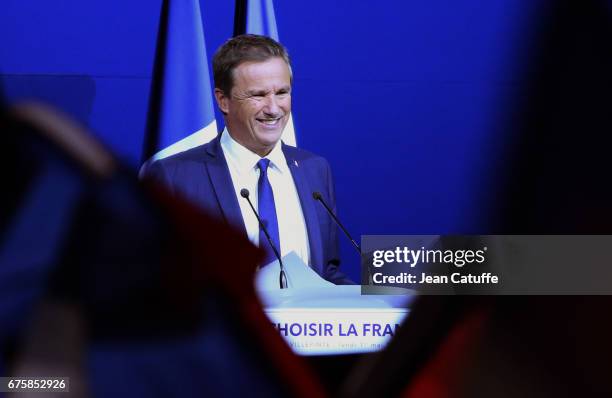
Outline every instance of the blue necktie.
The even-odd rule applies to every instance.
[[[258,161],[257,165],[260,170],[260,174],[258,184],[258,211],[259,215],[267,229],[272,241],[276,247],[280,255],[280,245],[278,225],[273,191],[268,179],[267,172],[270,160],[263,158]],[[263,264],[266,265],[277,259],[273,251],[268,242],[263,230],[260,225],[259,232],[259,247],[266,251],[266,256]]]

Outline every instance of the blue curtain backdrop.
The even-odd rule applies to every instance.
[[[504,159],[499,156],[518,127],[512,109],[526,94],[524,66],[538,31],[546,26],[545,11],[556,3],[550,0],[532,1],[491,0],[409,2],[392,0],[379,5],[368,1],[275,2],[274,14],[280,38],[292,56],[294,77],[293,110],[298,119],[299,146],[325,156],[330,162],[335,176],[339,215],[353,235],[389,233],[487,233],[487,204],[496,199],[483,196],[493,188],[486,174],[494,174]],[[83,122],[120,157],[137,168],[141,161],[160,18],[161,0],[87,2],[68,0],[62,2],[3,0],[0,23],[0,84],[8,101],[35,97],[54,104]],[[233,34],[234,1],[200,1],[207,55]],[[357,261],[346,243],[342,251],[350,275],[358,276]],[[196,87],[195,81],[187,81],[188,87]],[[200,65],[210,68],[210,59]]]

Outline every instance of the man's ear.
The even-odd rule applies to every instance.
[[[219,108],[223,114],[227,114],[228,113],[229,103],[229,99],[221,89],[217,88],[215,88],[214,93],[217,104]]]

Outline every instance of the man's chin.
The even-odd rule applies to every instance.
[[[280,130],[272,131],[268,131],[260,132],[258,135],[258,140],[262,145],[269,146],[274,146],[280,139],[282,135],[282,129],[278,129]]]

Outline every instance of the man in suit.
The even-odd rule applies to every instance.
[[[339,269],[337,228],[323,207],[313,199],[313,192],[320,192],[324,200],[335,210],[334,188],[329,165],[325,159],[303,150],[286,145],[279,140],[290,115],[292,74],[289,57],[284,47],[270,38],[257,35],[240,35],[229,40],[219,48],[213,59],[216,102],[224,116],[226,128],[218,137],[206,144],[153,163],[146,172],[147,176],[155,178],[199,205],[210,214],[218,217],[244,232],[254,244],[268,250],[264,265],[276,259],[247,201],[241,194],[245,188],[268,229],[272,240],[282,256],[294,252],[322,277],[336,284],[348,284],[352,283]]]

